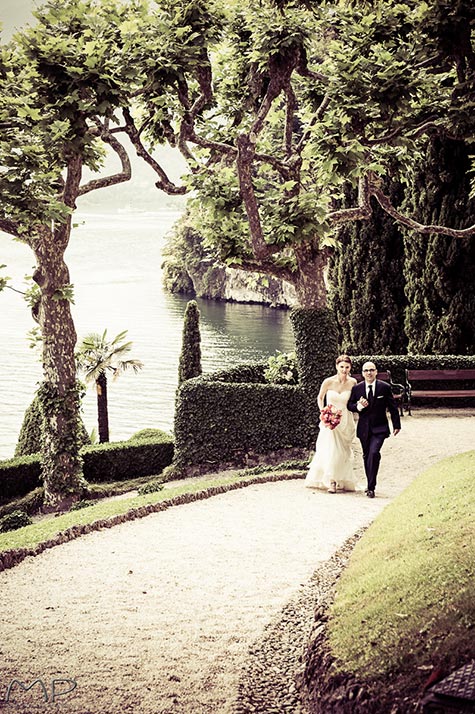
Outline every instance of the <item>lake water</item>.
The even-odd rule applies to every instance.
[[[126,439],[141,428],[155,427],[170,431],[173,427],[174,403],[182,338],[183,316],[189,296],[169,295],[162,287],[161,254],[166,234],[180,215],[180,211],[170,208],[151,213],[111,212],[75,213],[75,223],[66,257],[75,291],[75,301],[72,310],[79,340],[89,332],[102,332],[106,327],[110,338],[127,329],[127,338],[133,342],[132,357],[142,360],[144,367],[138,374],[124,372],[117,380],[108,382],[110,440]],[[237,364],[264,360],[277,350],[286,351],[295,349],[288,311],[261,306],[199,300],[203,372],[208,372]],[[25,410],[32,400],[42,373],[38,356],[28,346],[27,332],[36,326],[21,295],[7,289],[0,294],[0,459],[10,458],[13,454]],[[8,266],[1,272],[13,278],[9,285],[21,290],[25,288],[24,276],[32,274],[35,262],[31,249],[0,232],[0,263]],[[89,433],[98,423],[95,390],[89,385],[83,405],[83,418]]]

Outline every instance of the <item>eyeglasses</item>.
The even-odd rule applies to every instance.
[[[365,369],[364,368],[363,373],[370,372],[374,372],[377,370],[375,369],[371,368],[369,369]]]

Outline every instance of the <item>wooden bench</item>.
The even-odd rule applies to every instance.
[[[475,389],[469,387],[453,389],[438,389],[432,385],[441,382],[458,382],[470,380],[475,380],[475,369],[437,370],[405,369],[406,383],[407,405],[409,416],[411,413],[411,401],[414,397],[441,398],[458,398],[475,397]],[[413,389],[412,383],[418,381],[432,383],[421,389]]]
[[[404,404],[406,401],[406,390],[403,385],[393,382],[390,371],[378,371],[377,375],[377,379],[384,381],[390,384],[393,395],[399,408],[400,415],[404,417]],[[350,375],[355,378],[359,382],[364,381],[364,376],[360,373]]]

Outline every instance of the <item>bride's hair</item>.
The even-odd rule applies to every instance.
[[[337,366],[340,362],[344,362],[348,363],[352,368],[352,361],[350,357],[348,355],[344,354],[339,356],[336,359],[336,364]]]

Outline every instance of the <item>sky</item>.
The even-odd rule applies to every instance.
[[[7,41],[14,31],[33,19],[31,12],[36,3],[32,0],[0,0],[0,21],[3,27],[2,38]]]

